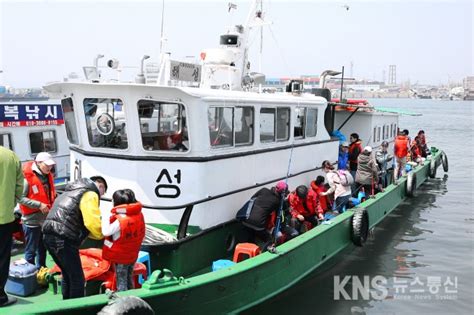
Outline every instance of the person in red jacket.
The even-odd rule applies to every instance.
[[[327,195],[323,194],[323,193],[327,191],[326,187],[324,184],[325,180],[324,176],[317,176],[316,180],[311,182],[311,187],[313,191],[317,194],[319,203],[324,213],[328,211],[328,210],[332,208],[330,206],[329,208],[330,202]]]
[[[28,162],[23,165],[24,184],[23,195],[19,202],[19,206],[22,214],[22,225],[25,238],[25,260],[32,264],[36,265],[38,269],[46,266],[46,249],[43,243],[42,226],[45,219],[56,198],[56,194],[52,170],[56,163],[48,152],[42,152],[37,154],[35,160]]]
[[[145,224],[144,217],[142,213],[142,206],[135,198],[133,191],[128,189],[114,191],[113,198],[114,207],[109,214],[103,212],[102,219],[102,234],[107,237],[104,241],[103,252],[102,251],[103,258],[108,260],[115,264],[117,291],[123,291],[133,289],[133,273],[134,265],[137,259],[140,248],[145,235]]]
[[[308,190],[307,186],[301,185],[296,188],[296,190],[289,195],[290,212],[292,217],[291,222],[291,226],[297,230],[302,234],[305,230],[306,225],[305,222],[308,222],[314,227],[318,225],[318,218],[323,221],[324,217],[324,213],[318,201],[318,198],[316,194],[313,190]]]
[[[359,154],[363,151],[362,148],[362,142],[359,137],[360,136],[356,133],[352,133],[350,136],[350,142],[348,156],[349,154],[349,170],[353,178],[355,178],[358,166],[358,158]],[[355,191],[356,189],[355,185],[353,185],[352,190]]]
[[[398,180],[400,169],[403,176],[406,174],[405,166],[407,161],[407,157],[409,150],[409,140],[407,136],[404,131],[400,132],[395,141],[394,147],[395,163],[396,163],[394,172],[394,176],[395,184],[398,184],[397,178]]]

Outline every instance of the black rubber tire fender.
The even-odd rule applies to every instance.
[[[441,155],[441,160],[444,172],[448,172],[449,165],[448,164],[448,159],[446,153],[443,151]]]
[[[351,238],[353,243],[357,246],[363,246],[363,245],[367,239],[369,232],[369,216],[367,210],[364,208],[355,208],[351,223]]]
[[[407,176],[406,187],[406,192],[407,196],[412,197],[414,196],[416,188],[417,183],[416,180],[416,173],[412,172],[409,172]]]
[[[431,178],[435,178],[436,176],[437,166],[436,159],[432,158],[430,162],[429,169],[429,177]]]
[[[155,314],[153,310],[147,302],[140,298],[135,296],[124,296],[114,300],[114,301],[103,307],[97,314],[100,315],[153,315]]]

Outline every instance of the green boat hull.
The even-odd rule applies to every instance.
[[[133,295],[142,298],[159,314],[197,314],[236,313],[267,300],[290,287],[320,267],[345,249],[349,249],[354,246],[351,239],[353,210],[349,210],[332,219],[330,224],[323,224],[277,247],[277,253],[265,252],[253,258],[214,272],[210,272],[212,261],[219,259],[230,259],[235,243],[247,237],[239,222],[230,222],[206,231],[202,231],[175,244],[163,247],[156,253],[151,253],[152,269],[165,268],[173,270],[175,277],[168,271],[155,271],[142,288],[121,293],[120,296]],[[90,314],[97,313],[109,301],[104,294],[63,301],[58,293],[44,301],[39,299],[30,304],[16,305],[0,310],[0,314]],[[369,216],[369,228],[373,228],[407,197],[407,177],[402,177],[397,185],[391,185],[375,197],[364,202],[357,208],[365,208]],[[428,160],[424,165],[416,167],[413,171],[416,175],[416,187],[420,187],[430,174],[430,164]],[[437,167],[441,164],[441,151],[433,149],[432,157]]]

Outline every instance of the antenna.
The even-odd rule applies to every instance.
[[[159,54],[161,59],[161,55],[163,51],[164,33],[164,8],[165,8],[164,4],[164,0],[162,0],[162,8],[161,25],[160,43],[160,49]]]

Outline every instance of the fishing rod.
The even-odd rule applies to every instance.
[[[274,252],[274,247],[276,244],[278,234],[280,230],[280,226],[282,221],[284,217],[283,212],[283,207],[285,199],[285,192],[282,192],[280,198],[280,204],[279,209],[277,215],[275,227],[273,231],[273,250]],[[292,157],[294,146],[294,142],[293,142],[291,147],[288,165],[287,172],[285,180],[286,187],[288,187],[288,180],[290,172]]]

